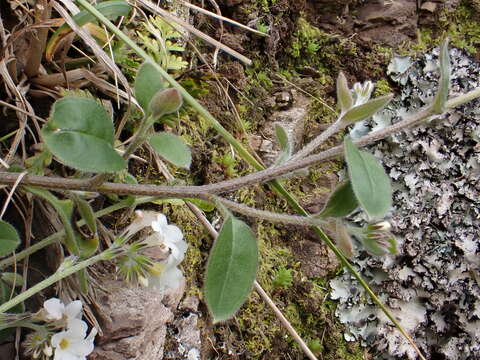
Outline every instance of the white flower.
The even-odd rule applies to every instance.
[[[88,326],[84,321],[77,319],[73,319],[68,322],[68,329],[52,336],[51,340],[51,344],[55,351],[54,360],[86,360],[86,356],[92,352],[94,348],[94,339],[97,333],[97,329],[93,328],[89,335],[86,337]]]
[[[167,288],[173,289],[177,289],[180,285],[184,278],[182,271],[176,267],[175,261],[170,258],[161,263],[157,263],[151,271],[151,275],[148,279],[148,287],[159,290],[163,291]]]
[[[184,255],[187,249],[188,245],[183,239],[183,235],[181,231],[177,226],[168,224],[165,214],[157,214],[156,220],[152,221],[151,226],[155,232],[155,236],[159,241],[160,244],[163,244],[169,248],[171,252],[171,256],[175,259],[176,265],[183,261]]]
[[[81,318],[82,314],[82,303],[79,299],[70,303],[66,306],[57,298],[52,298],[45,301],[43,306],[46,311],[46,320],[61,320],[65,316],[67,320]]]
[[[120,236],[122,236],[127,239],[129,238],[141,230],[151,225],[152,221],[154,221],[156,213],[151,211],[147,211],[135,210],[135,218],[132,222],[123,232]]]

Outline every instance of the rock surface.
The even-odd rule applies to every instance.
[[[145,288],[125,286],[125,282],[114,280],[105,280],[102,284],[105,291],[97,298],[97,319],[101,326],[103,334],[97,337],[95,350],[89,358],[93,360],[124,360],[128,359],[143,360],[158,360],[163,359],[164,344],[167,331],[167,324],[173,321],[176,308],[184,291],[184,285],[172,292],[165,294]]]

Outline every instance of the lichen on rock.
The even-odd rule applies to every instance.
[[[354,262],[356,267],[369,282],[374,290],[389,307],[428,358],[463,359],[480,359],[480,160],[480,101],[476,100],[430,120],[414,128],[395,135],[369,149],[383,164],[391,178],[394,189],[394,206],[390,221],[400,242],[400,254],[394,257],[372,258],[361,252]],[[417,354],[377,307],[367,297],[363,290],[347,272],[331,281],[332,298],[340,300],[335,313],[350,331],[344,337],[349,340],[360,339],[366,344],[374,346],[388,359],[402,358],[417,359]],[[375,117],[369,127],[382,126],[431,102],[436,90],[438,78],[437,49],[418,59],[395,58],[389,69],[401,88],[400,94],[385,112]],[[452,73],[451,96],[469,91],[480,86],[480,64],[458,49],[451,49]]]

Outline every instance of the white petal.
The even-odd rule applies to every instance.
[[[70,339],[77,340],[82,340],[85,338],[88,328],[88,326],[85,321],[83,321],[79,319],[70,319],[67,323],[68,328],[66,333],[66,337]]]
[[[156,220],[151,222],[151,226],[154,231],[159,232],[163,231],[163,228],[167,226],[167,220],[165,215],[163,214],[158,214],[156,218]]]
[[[174,289],[178,288],[183,278],[183,274],[182,273],[178,268],[174,267],[175,268],[170,268],[166,270],[162,277],[162,285],[168,288]]]
[[[66,313],[68,319],[81,318],[82,314],[82,302],[79,300],[75,300],[77,301],[73,301],[66,306],[65,309],[65,315]]]
[[[173,225],[167,225],[164,231],[166,241],[169,242],[175,243],[180,241],[183,239],[183,235],[181,231],[177,226]]]
[[[136,213],[137,217],[133,221],[123,232],[121,235],[128,238],[144,228],[150,226],[152,222],[156,219],[156,212],[148,211],[141,211]]]
[[[84,359],[80,358],[77,356],[59,348],[58,347],[55,351],[54,360],[82,360]]]
[[[59,320],[62,318],[65,311],[65,307],[63,303],[57,298],[52,298],[50,299],[45,301],[43,306],[47,312],[47,318],[50,319],[55,320]]]
[[[167,263],[171,265],[172,264],[178,265],[183,261],[188,245],[185,241],[182,241],[172,245],[170,245],[171,256],[167,259]]]
[[[51,339],[51,345],[55,348],[57,348],[62,340],[62,339],[66,337],[66,331],[61,331],[61,332],[54,334]]]
[[[80,357],[84,357],[91,353],[93,351],[94,347],[93,341],[83,340],[80,341],[71,343],[67,350],[70,353]]]

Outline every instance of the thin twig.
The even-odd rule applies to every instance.
[[[17,175],[17,179],[12,187],[12,188],[9,193],[6,200],[0,213],[0,219],[2,219],[8,206],[8,205],[10,202],[15,191],[22,179],[27,173],[26,171],[23,172]]]
[[[216,14],[200,7],[182,0],[180,0],[180,3],[185,6],[189,8],[212,17],[229,23],[254,33],[261,36],[268,37],[269,35],[263,32],[257,30],[228,18],[223,16],[219,14]]]
[[[248,58],[241,54],[218,41],[214,39],[178,18],[171,14],[167,11],[161,8],[150,1],[144,0],[138,0],[138,2],[151,11],[160,15],[169,21],[176,23],[189,32],[193,34],[216,47],[220,48],[227,53],[241,61],[247,65],[251,65],[252,61]]]
[[[42,122],[46,122],[46,120],[32,113],[22,109],[12,104],[10,104],[4,101],[0,100],[0,105],[2,105],[11,109],[22,113],[38,120]]]
[[[307,355],[309,359],[313,360],[317,360],[317,357],[313,353],[308,347],[308,346],[298,334],[296,331],[268,295],[263,289],[257,281],[254,282],[254,287],[257,292],[267,304],[273,310],[275,315],[297,343],[298,343],[303,352]]]

